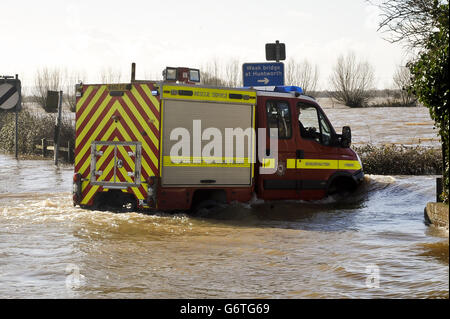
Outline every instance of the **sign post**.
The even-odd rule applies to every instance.
[[[281,43],[277,40],[276,39],[276,43],[267,43],[265,47],[266,51],[266,60],[269,61],[276,60],[274,61],[278,62],[281,60],[286,60],[285,44]]]
[[[15,151],[15,158],[18,159],[18,114],[21,108],[21,83],[16,73],[15,77],[11,76],[4,76],[0,77],[0,110],[7,112],[15,112],[15,133],[14,137]]]
[[[58,101],[58,115],[56,121],[55,129],[54,150],[54,164],[58,166],[58,158],[60,139],[61,118],[62,114],[62,104],[63,92],[59,90]]]
[[[280,86],[284,86],[284,64],[279,60],[286,60],[286,55],[285,44],[277,41],[274,43],[266,43],[265,47],[266,59],[268,61],[275,61],[277,62],[254,63],[243,63],[243,87]]]
[[[244,87],[267,86],[275,86],[284,85],[284,64],[280,62],[273,62],[269,63],[243,63],[243,83]]]

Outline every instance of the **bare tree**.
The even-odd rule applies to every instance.
[[[383,0],[375,1],[369,0],[368,2],[378,7],[381,11],[381,21],[378,29],[387,35],[386,40],[390,42],[404,42],[410,48],[425,47],[425,41],[434,31],[438,24],[436,18],[439,13],[439,8],[440,4],[449,2],[444,0]]]
[[[120,83],[122,76],[121,72],[118,70],[111,67],[107,67],[102,69],[100,74],[101,82],[104,83],[110,84],[111,83]]]
[[[64,103],[69,107],[70,111],[75,112],[76,108],[76,98],[75,85],[86,80],[86,74],[79,72],[66,72],[65,81]]]
[[[241,86],[241,84],[242,72],[241,74],[242,68],[240,67],[240,63],[238,59],[233,58],[226,63],[225,68],[225,81],[227,86],[232,87],[236,87]]]
[[[203,85],[218,86],[227,86],[227,85],[226,81],[218,77],[214,76],[214,74],[213,73],[205,72],[201,72],[201,82]]]
[[[316,91],[317,85],[318,83],[319,73],[317,65],[312,65],[306,58],[303,62],[299,63],[293,59],[289,59],[286,64],[285,79],[285,83],[288,85],[293,85],[302,87],[303,91],[306,93],[310,93]]]
[[[202,84],[206,85],[219,86],[227,86],[227,81],[223,80],[222,76],[221,75],[221,68],[217,59],[212,60],[214,61],[208,63],[201,68],[201,69],[205,71],[201,71],[201,80]]]
[[[52,69],[46,68],[40,69],[36,72],[35,79],[35,85],[33,94],[35,98],[38,105],[45,109],[47,95],[47,91],[51,90],[54,91],[58,91],[62,89],[62,85],[63,73],[60,69],[56,68]]]
[[[334,90],[331,94],[332,97],[338,101],[342,102],[346,105],[352,107],[362,107],[367,105],[370,98],[370,91],[374,85],[374,72],[372,67],[368,62],[364,61],[358,62],[353,52],[344,57],[343,55],[339,56],[339,57],[331,75],[330,80],[332,86]]]
[[[416,104],[417,98],[411,93],[410,89],[412,82],[411,74],[408,68],[404,66],[397,67],[397,69],[393,77],[393,81],[395,86],[400,92],[400,98],[403,105],[408,106]]]

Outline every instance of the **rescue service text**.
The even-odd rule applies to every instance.
[[[194,96],[203,97],[220,98],[226,99],[227,98],[227,94],[226,93],[216,92],[212,92],[198,91],[194,91],[193,94]]]

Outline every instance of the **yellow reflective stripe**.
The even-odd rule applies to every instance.
[[[339,169],[348,170],[358,170],[362,168],[359,162],[359,161],[340,160],[339,160]]]
[[[162,140],[163,142],[163,113],[164,115],[163,108],[163,101],[161,101],[160,110],[160,146],[159,152],[160,150],[160,156],[159,163],[162,163],[163,145]],[[159,175],[161,178],[162,174],[162,169],[158,166],[157,166],[159,169]]]
[[[254,134],[255,130],[255,119],[256,107],[254,106],[252,106],[252,129],[253,127],[252,136],[252,162],[251,170],[252,174],[252,180],[254,177],[254,171],[255,155],[256,141],[255,143],[256,134]]]
[[[262,167],[265,168],[275,168],[275,159],[273,158],[264,158],[262,161]]]
[[[287,169],[330,169],[353,170],[358,170],[362,168],[359,161],[349,160],[335,160],[313,159],[287,159],[287,166],[286,164]]]
[[[232,163],[244,164],[248,164],[250,159],[249,158],[237,157],[217,157],[207,156],[209,157],[203,156],[198,157],[192,156],[165,156],[165,158],[169,158],[173,163],[179,162],[190,163],[203,163],[201,162],[208,163],[215,162],[220,164],[223,163],[234,164]]]
[[[296,159],[287,159],[287,163],[286,168],[289,169],[295,169],[296,167]]]
[[[256,91],[236,90],[213,88],[202,88],[182,86],[164,85],[162,89],[162,98],[180,99],[187,100],[201,100],[208,101],[225,102],[243,104],[256,104]],[[244,96],[247,98],[237,99],[230,98],[230,94],[235,94]],[[191,91],[193,95],[180,95],[177,93],[181,90],[182,91]]]
[[[226,158],[202,157],[204,158],[198,157],[179,157],[163,156],[163,165],[167,167],[175,167],[173,166],[180,167],[250,167],[249,158]],[[214,162],[214,159],[222,159],[222,163],[218,163]],[[182,161],[179,163],[173,162],[173,160]],[[237,162],[238,159],[240,159],[241,163]],[[211,163],[208,162],[211,161]]]
[[[297,160],[297,168],[304,169],[338,169],[338,162],[337,160],[333,160],[313,159],[300,159],[302,160]]]

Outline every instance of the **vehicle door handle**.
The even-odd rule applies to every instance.
[[[304,151],[302,150],[296,150],[296,159],[303,159],[304,157]]]

